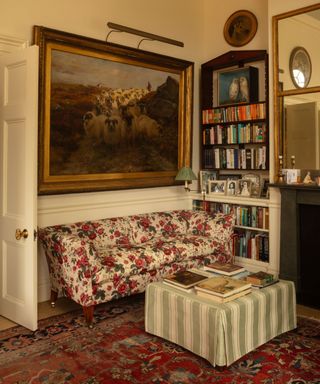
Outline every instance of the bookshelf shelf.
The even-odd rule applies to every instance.
[[[240,229],[254,231],[260,232],[264,232],[268,233],[269,231],[269,229],[264,228],[260,228],[247,226],[235,225],[235,228]]]
[[[249,270],[251,270],[254,268],[258,270],[262,269],[267,270],[268,270],[269,263],[264,261],[255,260],[253,259],[236,256],[235,257],[235,261],[236,263],[245,267]]]

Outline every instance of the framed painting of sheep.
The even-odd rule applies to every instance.
[[[39,194],[48,194],[152,187],[176,184],[175,177],[179,168],[185,165],[190,165],[192,140],[192,117],[193,63],[187,61],[59,31],[37,26],[34,29],[34,42],[39,45],[40,55],[39,129]]]

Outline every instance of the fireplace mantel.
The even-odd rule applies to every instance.
[[[269,185],[274,188],[279,188],[281,195],[280,244],[280,278],[294,281],[296,286],[298,302],[302,304],[312,304],[315,300],[319,302],[320,282],[319,276],[320,252],[320,187],[315,184],[310,185],[300,184],[289,184],[282,183]],[[316,298],[314,295],[318,290]],[[316,287],[311,285],[316,283]]]

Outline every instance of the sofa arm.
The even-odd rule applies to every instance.
[[[73,234],[54,232],[47,233],[43,232],[40,235],[40,240],[44,247],[48,264],[52,289],[61,292],[83,306],[87,306],[92,305],[93,281],[94,276],[101,267],[98,258],[97,253],[92,243]]]

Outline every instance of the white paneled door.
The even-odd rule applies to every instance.
[[[33,46],[0,57],[0,175],[1,179],[0,192],[0,315],[20,324],[32,330],[37,329],[37,243],[34,237],[37,221],[37,142],[38,98],[38,47]]]

